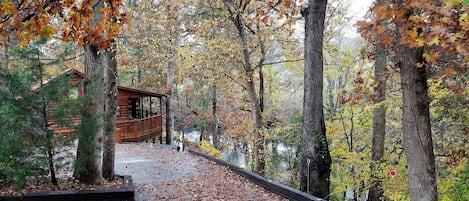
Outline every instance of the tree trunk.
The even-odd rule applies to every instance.
[[[375,88],[374,95],[375,95],[374,104],[378,106],[373,109],[373,126],[372,147],[372,151],[371,176],[371,186],[369,192],[368,201],[373,201],[384,200],[384,191],[381,185],[381,178],[377,175],[384,153],[385,129],[386,107],[382,104],[385,99],[386,82],[385,77],[386,60],[387,54],[386,47],[384,47],[379,44],[375,44],[376,52],[376,57],[374,73],[374,79],[377,84]]]
[[[75,162],[74,177],[78,179],[81,183],[92,184],[100,184],[102,179],[102,139],[103,131],[101,114],[103,113],[104,83],[104,71],[99,46],[96,44],[85,44],[84,49],[85,59],[84,63],[85,67],[85,76],[83,81],[85,101],[84,111],[81,118],[81,123],[78,138],[79,139],[77,151],[77,157]],[[103,6],[104,2],[102,1],[95,0],[94,16],[90,26],[94,26],[101,18],[100,10]]]
[[[112,179],[114,176],[115,150],[116,123],[116,116],[118,96],[117,83],[118,72],[117,69],[116,53],[115,46],[112,48],[106,49],[104,54],[105,56],[107,78],[106,87],[106,109],[104,127],[104,133],[103,156],[103,177],[107,179]]]
[[[324,23],[327,4],[327,0],[309,0],[309,4],[305,11],[305,36],[304,71],[305,75],[304,82],[304,111],[302,131],[301,156],[300,190],[321,198],[328,199],[330,182],[331,162],[326,135],[323,110],[323,39]],[[306,162],[309,159],[311,162],[309,166]]]
[[[173,120],[174,116],[172,112],[172,95],[168,94],[168,95],[165,102],[166,104],[165,109],[166,107],[166,144],[170,145],[172,144],[172,140],[173,126],[174,125]]]
[[[170,28],[170,34],[173,38],[170,39],[170,45],[167,51],[167,57],[169,60],[167,64],[168,65],[168,69],[166,86],[168,90],[168,95],[166,99],[166,144],[172,144],[173,139],[172,138],[174,130],[174,116],[173,112],[174,108],[173,103],[174,99],[173,94],[174,96],[174,81],[177,65],[177,55],[179,39],[179,35],[178,26],[173,26],[178,23],[178,16],[174,16],[172,12],[170,12],[168,17],[170,25],[169,30]],[[170,5],[166,5],[168,10],[174,9]]]
[[[51,177],[51,181],[53,185],[57,186],[58,184],[57,178],[56,178],[54,161],[53,156],[54,158],[54,146],[53,142],[54,140],[54,136],[53,131],[49,129],[49,117],[48,112],[50,108],[47,100],[42,91],[41,94],[42,109],[43,123],[43,127],[46,132],[46,141],[47,139],[46,146],[49,166],[49,170]],[[39,54],[38,57],[38,64],[41,89],[43,87],[44,83],[42,77],[43,79],[43,67],[40,63],[39,58]]]
[[[233,19],[233,22],[237,29],[239,38],[242,45],[243,65],[243,69],[245,74],[245,78],[246,82],[245,85],[248,95],[254,122],[254,142],[253,153],[255,162],[254,165],[254,172],[260,175],[264,175],[265,168],[264,149],[264,136],[262,132],[263,124],[262,112],[260,105],[260,100],[256,91],[254,80],[254,70],[251,61],[248,45],[245,27],[241,19],[241,14],[238,13]]]
[[[219,138],[220,138],[218,130],[218,125],[217,106],[217,87],[216,83],[213,83],[212,88],[212,122],[213,140],[213,144],[215,148],[219,149],[218,142],[219,144]]]
[[[426,71],[425,67],[419,68],[415,65],[419,62],[424,63],[422,56],[423,48],[411,48],[403,45],[399,45],[398,56],[400,66],[403,95],[403,121],[402,125],[404,142],[404,148],[407,159],[408,170],[409,172],[410,199],[414,201],[437,201],[437,189],[435,169],[435,162],[433,148],[429,109],[428,88],[427,84]]]
[[[412,48],[406,45],[400,44],[397,51],[397,56],[399,63],[401,78],[403,105],[403,115],[402,124],[404,149],[407,159],[408,178],[410,190],[410,199],[413,201],[436,201],[438,196],[435,168],[435,161],[433,147],[429,108],[428,87],[426,73],[426,65],[423,56],[423,48]],[[404,8],[404,0],[398,0],[397,5],[409,16],[417,11]],[[402,25],[398,23],[398,30],[403,29]],[[423,64],[423,67],[417,67],[417,64]]]
[[[101,183],[102,174],[101,163],[101,137],[103,133],[102,125],[102,121],[100,116],[103,111],[103,82],[104,72],[99,54],[98,55],[99,49],[97,45],[87,45],[84,47],[85,51],[85,77],[83,81],[84,86],[85,106],[84,112],[82,116],[79,134],[79,140],[77,152],[77,156],[74,175],[80,182],[90,184],[97,184]]]

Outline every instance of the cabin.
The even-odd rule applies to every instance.
[[[151,140],[155,143],[155,139],[159,139],[159,142],[162,143],[162,133],[163,129],[162,124],[163,120],[162,115],[162,100],[165,96],[165,95],[143,90],[121,86],[118,86],[118,101],[116,125],[116,143],[129,142],[139,142]],[[74,133],[80,122],[80,117],[69,117],[73,123],[74,127],[63,127],[54,122],[49,122],[50,127],[54,132],[55,134],[70,135]],[[84,77],[83,73],[75,69],[67,69],[43,83],[42,87],[48,84],[50,80],[58,78],[60,76],[69,76],[70,78],[69,84],[78,84]],[[83,95],[83,87],[79,85],[75,91],[76,95]],[[40,89],[41,85],[32,86],[33,91]]]

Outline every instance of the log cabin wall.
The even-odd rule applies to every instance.
[[[59,134],[68,136],[73,137],[72,135],[75,133],[75,127],[77,127],[81,121],[80,117],[78,116],[69,116],[68,119],[72,122],[72,126],[68,127],[64,126],[60,126],[57,122],[53,121],[49,121],[49,128],[53,130],[55,134]],[[83,95],[83,90],[82,86],[77,84],[83,79],[83,75],[78,73],[74,73],[70,75],[70,81],[67,83],[70,85],[79,85],[78,86],[72,90],[74,90],[75,95],[79,96]],[[51,112],[55,111],[57,107],[57,103],[51,103],[49,107],[49,111]],[[66,96],[70,96],[72,94],[63,94]]]

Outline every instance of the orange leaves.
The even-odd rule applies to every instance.
[[[447,76],[452,76],[453,74],[454,69],[451,67],[446,67],[444,71],[444,74]]]
[[[393,38],[387,35],[384,35],[381,39],[380,43],[383,47],[384,46],[391,44],[391,43],[393,39]]]
[[[393,14],[390,6],[388,5],[381,5],[375,4],[373,8],[373,12],[378,15],[378,21],[381,21],[388,20],[393,18]]]
[[[96,2],[91,0],[77,2],[73,0],[64,0],[62,3],[53,1],[34,1],[26,7],[10,1],[0,1],[0,17],[5,19],[0,25],[0,37],[3,38],[11,34],[15,34],[21,41],[21,45],[27,45],[32,40],[39,38],[51,38],[59,32],[63,41],[76,41],[82,46],[88,42],[95,42],[104,47],[108,46],[110,38],[115,36],[117,32],[117,27],[121,27],[125,19],[125,15],[119,12],[118,6],[124,6],[120,0],[107,0],[104,8],[99,10],[102,15],[101,23],[90,24],[94,17],[93,4]],[[51,23],[51,16],[57,17],[53,26]],[[111,23],[110,18],[117,18],[117,23]],[[55,30],[59,26],[61,30]]]
[[[292,6],[291,2],[292,4],[291,0],[284,0],[283,3],[283,4],[286,8],[290,8]]]

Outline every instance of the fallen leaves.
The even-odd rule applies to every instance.
[[[187,173],[187,169],[196,170],[196,172],[192,172],[182,177],[178,177],[175,175],[166,175],[175,173],[163,170],[151,176],[156,180],[163,178],[167,178],[167,180],[162,182],[153,182],[137,183],[137,200],[287,200],[277,195],[269,192],[263,188],[252,183],[223,166],[219,166],[212,161],[186,153],[179,152],[165,148],[150,146],[142,144],[134,145],[131,144],[127,145],[118,145],[118,149],[122,149],[132,153],[153,160],[157,163],[162,164],[183,174]],[[177,179],[170,179],[175,177]]]
[[[119,178],[112,180],[105,180],[104,178],[101,185],[92,185],[82,184],[70,177],[67,178],[58,178],[58,185],[56,186],[52,184],[49,180],[42,180],[36,181],[32,180],[27,183],[26,187],[19,192],[15,191],[13,186],[2,186],[0,192],[0,196],[17,196],[24,195],[29,193],[38,192],[66,191],[76,191],[93,190],[110,189],[121,188],[125,186],[123,179]]]

